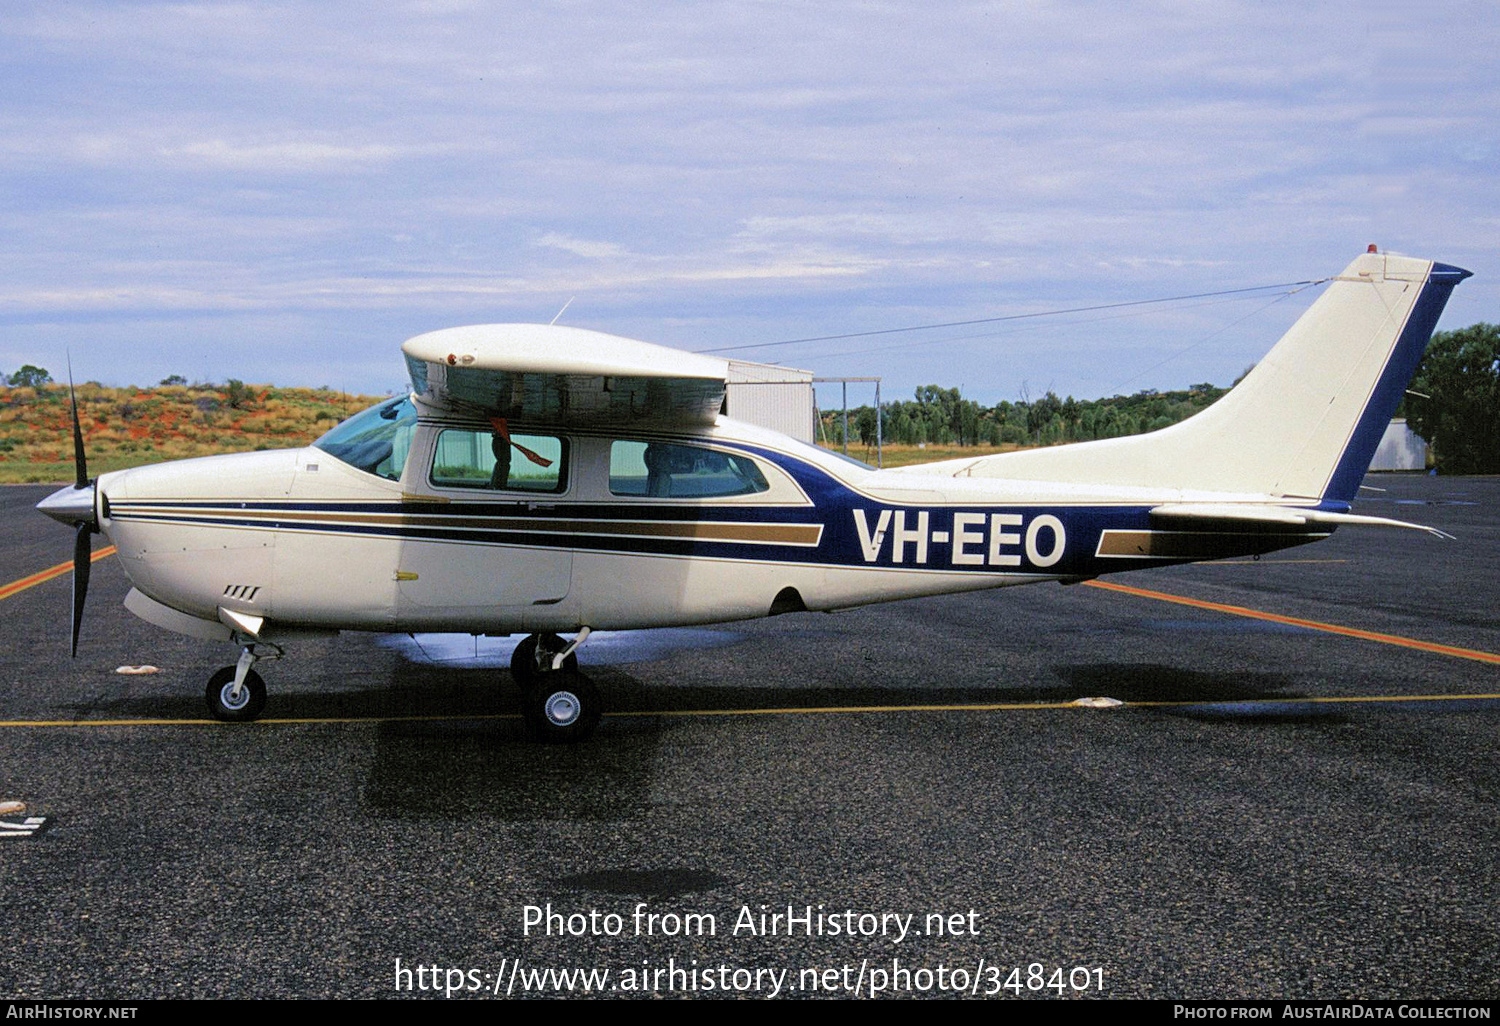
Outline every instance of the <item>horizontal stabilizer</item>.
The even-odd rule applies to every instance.
[[[1225,521],[1258,524],[1380,526],[1420,530],[1441,538],[1453,540],[1454,536],[1433,527],[1386,518],[1285,506],[1229,503],[1178,503],[1161,505],[1151,508],[1151,516],[1176,519]]]

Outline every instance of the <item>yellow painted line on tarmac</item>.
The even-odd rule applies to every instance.
[[[144,718],[134,719],[66,720],[20,720],[0,721],[0,729],[10,728],[125,727],[182,726],[238,727],[270,725],[319,725],[370,724],[408,722],[435,722],[461,720],[491,721],[520,718],[520,714],[466,714],[459,713],[419,716],[399,716],[276,718],[261,718],[248,724],[222,722],[211,718],[189,719]]]
[[[1423,641],[1402,636],[1365,630],[1219,603],[1109,582],[1094,580],[1082,582],[1088,586],[1212,611],[1316,630],[1428,652],[1500,665],[1500,654]]]
[[[608,712],[605,718],[642,718],[659,717],[686,718],[924,713],[1045,711],[1067,710],[1083,712],[1100,711],[1071,702],[1041,702],[876,705],[680,710],[637,710]],[[490,714],[450,713],[437,715],[264,718],[249,724],[230,724],[211,719],[16,720],[0,721],[0,728],[68,728],[209,726],[230,729],[294,725],[355,725],[393,723],[520,720],[518,713]],[[1124,701],[1119,708],[1162,708],[1344,704],[1385,704],[1427,702],[1500,701],[1500,693],[1443,694],[1176,700]]]
[[[10,597],[22,591],[71,572],[72,561],[62,563],[0,587],[0,600]],[[90,562],[97,561],[113,554],[117,551],[115,546],[111,545],[91,552]]]
[[[879,713],[984,712],[1059,710],[1099,711],[1070,700],[1058,702],[947,704],[767,708],[681,711],[623,711],[604,714],[617,717],[677,716],[685,717],[801,715]],[[1500,694],[1479,694],[1301,697],[1257,699],[1122,701],[1119,707],[1134,708],[1183,707],[1211,705],[1271,705],[1337,703],[1391,703],[1425,701],[1500,700]]]

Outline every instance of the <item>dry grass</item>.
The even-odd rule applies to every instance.
[[[343,418],[378,401],[378,397],[351,395],[320,389],[250,386],[250,399],[231,407],[227,388],[212,386],[169,386],[141,390],[84,384],[76,390],[90,474],[164,461],[229,452],[298,447],[309,443]],[[0,387],[0,483],[71,481],[73,477],[71,412],[66,387],[53,386],[40,389]]]

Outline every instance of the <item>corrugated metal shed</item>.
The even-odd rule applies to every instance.
[[[1406,420],[1397,418],[1388,425],[1371,463],[1370,471],[1389,471],[1422,470],[1426,469],[1427,443],[1408,427]]]
[[[816,423],[813,372],[777,365],[730,359],[728,369],[726,403],[728,416],[780,432],[808,443],[814,442]]]

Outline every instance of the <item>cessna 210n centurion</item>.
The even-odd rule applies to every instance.
[[[1349,513],[1362,477],[1453,288],[1469,271],[1373,250],[1350,264],[1237,388],[1197,416],[1154,433],[880,471],[725,416],[726,361],[565,326],[488,325],[433,331],[403,344],[413,389],[344,421],[306,449],[215,456],[118,471],[89,482],[75,410],[76,483],[39,503],[40,510],[75,527],[73,648],[76,655],[93,532],[114,542],[132,586],[124,605],[139,617],[171,631],[238,644],[240,659],[209,678],[206,699],[219,720],[255,720],[267,694],[254,663],[307,635],[337,631],[527,633],[511,660],[530,730],[545,740],[581,740],[600,718],[600,698],[574,656],[592,631],[709,623],[1044,581],[1071,583],[1121,571],[1267,552],[1324,538],[1340,525],[1419,526]]]

